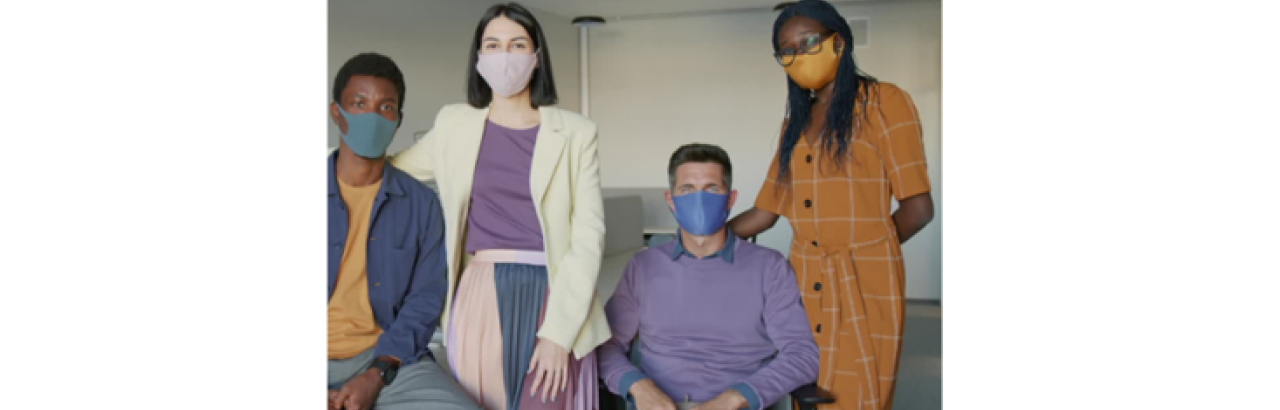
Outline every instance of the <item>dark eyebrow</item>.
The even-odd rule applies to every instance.
[[[512,37],[511,41],[523,40],[527,41],[531,41],[529,37],[525,36],[521,36],[513,38]],[[501,40],[495,37],[485,37],[481,40],[484,41],[499,41]]]
[[[523,40],[527,41],[531,41],[529,37],[525,36],[521,36],[513,38],[512,37],[511,41]],[[495,37],[485,37],[481,40],[484,41],[499,41],[501,40]]]

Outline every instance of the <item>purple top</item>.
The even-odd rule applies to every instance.
[[[465,250],[469,253],[493,249],[544,251],[542,232],[532,197],[530,185],[530,172],[537,133],[540,127],[522,130],[511,129],[486,121],[472,186]]]
[[[606,310],[613,337],[598,349],[599,370],[610,390],[625,397],[634,382],[648,377],[674,401],[706,401],[731,388],[738,390],[755,410],[774,404],[792,390],[817,379],[818,349],[810,330],[793,271],[781,253],[735,238],[729,233],[723,250],[701,260],[685,252],[678,239],[637,253],[628,264]],[[634,337],[640,337],[638,369],[629,359],[628,352]]]

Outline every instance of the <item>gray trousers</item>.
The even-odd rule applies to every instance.
[[[455,410],[480,410],[479,406],[465,393],[453,378],[434,361],[424,360],[399,369],[393,383],[383,387],[374,404],[374,410],[422,410],[426,409]],[[339,390],[341,385],[354,376],[366,370],[373,360],[373,353],[370,349],[354,357],[347,359],[328,361],[328,382],[330,389]]]
[[[773,405],[765,407],[765,410],[791,410],[791,401],[790,396],[786,396]],[[700,404],[700,402],[684,401],[678,401],[673,398],[674,403],[678,410],[690,410]],[[627,410],[635,410],[635,405],[628,402],[626,406]]]
[[[680,402],[675,402],[677,410],[690,410],[694,408],[701,403],[688,401],[682,401]],[[636,410],[636,405],[629,403],[627,403],[627,410]]]

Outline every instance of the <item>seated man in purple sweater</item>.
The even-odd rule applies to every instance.
[[[794,389],[817,380],[818,350],[811,333],[793,271],[782,254],[735,238],[724,225],[737,193],[731,190],[731,165],[726,151],[714,145],[692,144],[678,148],[669,161],[670,190],[665,196],[681,228],[678,239],[637,253],[630,261],[606,309],[613,337],[598,349],[599,370],[609,389],[639,409],[761,409],[782,399]],[[634,338],[639,338],[640,362],[638,369],[629,359],[628,352]]]

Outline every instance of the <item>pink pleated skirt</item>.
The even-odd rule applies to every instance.
[[[536,333],[542,322],[549,291],[545,257],[542,252],[507,250],[479,251],[463,272],[451,310],[446,348],[448,360],[455,376],[466,392],[486,410],[596,410],[598,406],[598,384],[595,354],[578,359],[570,352],[567,385],[554,399],[544,401],[539,387],[535,398],[531,388],[536,376],[528,373],[530,360],[537,341]]]

